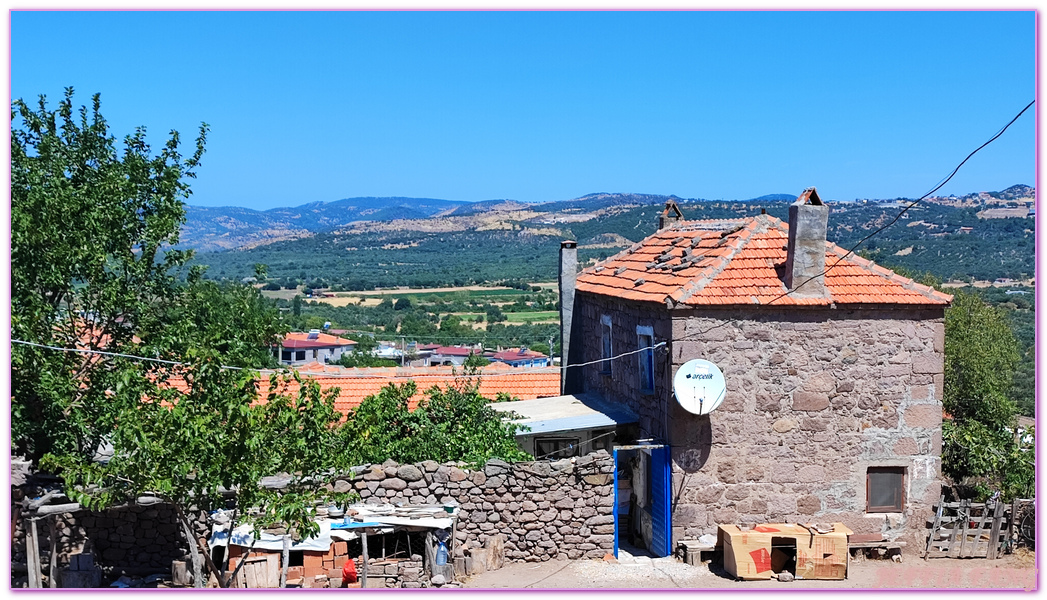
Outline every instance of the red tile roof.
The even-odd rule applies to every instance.
[[[505,360],[509,361],[530,359],[537,358],[547,358],[544,354],[524,348],[511,348],[500,352],[494,353],[491,358],[498,360]]]
[[[446,356],[464,356],[466,357],[474,353],[478,353],[478,351],[472,348],[460,347],[449,347],[441,346],[432,350],[434,354]]]
[[[582,272],[577,279],[577,290],[633,300],[662,303],[670,306],[731,305],[819,305],[840,304],[947,305],[952,298],[854,255],[843,258],[847,251],[831,243],[826,242],[826,267],[832,267],[824,277],[829,296],[824,298],[798,298],[784,294],[788,291],[782,280],[788,240],[788,224],[768,215],[732,220],[683,221],[659,231],[624,251]]]
[[[330,347],[340,347],[356,345],[357,342],[325,333],[291,332],[284,337],[282,344],[284,348],[294,349]]]
[[[325,392],[336,387],[339,391],[335,399],[335,409],[344,414],[358,407],[367,396],[376,394],[389,383],[402,384],[412,380],[416,383],[418,392],[409,402],[410,409],[415,409],[426,391],[436,385],[445,388],[465,377],[459,368],[456,372],[452,367],[343,368],[311,362],[298,369],[301,378],[315,380]],[[503,363],[493,363],[480,369],[480,382],[479,391],[482,396],[493,400],[500,391],[523,400],[560,395],[560,379],[559,368],[514,369]],[[278,393],[294,396],[298,393],[299,384],[293,380],[279,383]],[[257,381],[259,400],[264,399],[269,392],[269,377],[263,374]],[[185,393],[189,390],[184,379],[178,376],[169,378],[167,385]]]

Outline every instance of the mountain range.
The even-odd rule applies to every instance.
[[[388,197],[366,197],[348,198],[331,202],[313,202],[294,207],[282,207],[262,211],[241,207],[213,207],[187,206],[187,219],[182,229],[180,246],[205,251],[213,251],[253,247],[278,241],[297,239],[320,233],[333,231],[360,223],[387,223],[395,221],[418,221],[432,218],[455,217],[462,218],[515,212],[540,214],[559,213],[567,214],[584,213],[624,207],[663,205],[669,198],[681,203],[704,201],[700,199],[684,199],[674,196],[625,193],[593,193],[572,200],[532,203],[501,199],[471,202],[424,198]],[[754,199],[754,201],[791,200],[797,196],[785,194],[773,194]]]
[[[579,243],[579,261],[588,264],[610,255],[654,232],[666,200],[676,200],[687,220],[736,218],[765,213],[784,220],[795,195],[776,194],[743,201],[705,200],[646,194],[596,193],[566,201],[539,203],[498,200],[471,203],[429,199],[381,198],[352,199],[265,211],[242,209],[192,209],[181,243],[198,250],[193,263],[208,266],[207,276],[216,279],[239,279],[251,276],[257,263],[269,265],[269,277],[282,287],[310,283],[310,287],[339,287],[347,291],[400,286],[435,287],[479,284],[545,281],[555,277],[558,242],[569,238]],[[881,264],[948,279],[1029,278],[1035,270],[1033,201],[1036,191],[1028,186],[1013,186],[1002,191],[929,198],[915,206],[903,198],[832,202],[827,238],[845,248],[854,248]]]

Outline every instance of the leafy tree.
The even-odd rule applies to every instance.
[[[44,466],[62,470],[69,496],[95,511],[149,493],[174,506],[193,555],[195,580],[202,583],[201,556],[225,588],[235,575],[211,564],[205,541],[193,535],[189,516],[195,510],[225,509],[227,493],[235,496],[234,528],[237,521],[251,523],[255,530],[279,524],[288,526],[303,538],[319,533],[314,519],[316,501],[327,498],[322,486],[338,452],[334,428],[341,415],[333,408],[333,395],[322,396],[316,382],[302,381],[296,398],[271,392],[264,403],[257,403],[254,372],[227,370],[220,365],[221,354],[211,349],[192,351],[193,364],[184,371],[189,390],[185,394],[172,387],[158,389],[150,401],[121,405],[117,417],[120,424],[112,434],[113,457],[103,465],[81,455],[45,456]],[[288,482],[279,491],[258,486],[263,477],[285,472]],[[278,390],[279,382],[274,374],[269,389]]]
[[[12,339],[43,345],[134,354],[140,345],[143,323],[155,322],[180,293],[172,270],[185,263],[190,254],[172,249],[185,214],[182,200],[191,194],[186,179],[193,178],[203,152],[207,126],[202,124],[193,155],[185,159],[179,154],[179,135],[174,131],[158,155],[153,157],[142,127],[126,137],[120,150],[99,110],[100,98],[95,94],[90,111],[85,106],[74,112],[70,87],[56,110],[49,110],[42,95],[35,110],[20,99],[12,102],[11,170]],[[36,458],[48,452],[91,452],[99,444],[99,433],[113,426],[108,391],[118,389],[139,367],[126,360],[98,360],[96,356],[15,344],[12,350],[12,450]]]
[[[529,346],[532,351],[541,353],[547,356],[551,356],[551,349],[547,343],[536,343]]]
[[[494,305],[489,305],[486,309],[487,321],[492,324],[506,321],[506,317],[501,309]]]
[[[999,489],[1006,498],[1031,494],[1034,477],[1032,451],[1014,432],[1016,407],[1009,397],[1014,373],[1020,358],[1018,345],[1002,310],[989,306],[976,295],[958,292],[946,314],[945,372],[944,409],[953,418],[943,423],[943,471],[957,482],[973,485],[978,494],[985,495]]]
[[[515,434],[522,428],[504,420],[478,392],[479,381],[461,380],[446,388],[434,387],[428,390],[415,411],[409,410],[409,401],[418,391],[413,380],[401,385],[390,384],[375,395],[367,397],[348,417],[340,432],[343,443],[345,464],[378,463],[391,459],[401,463],[418,462],[424,460],[449,461],[462,460],[479,465],[494,457],[510,461],[524,460],[530,457],[516,447]]]
[[[404,310],[408,310],[412,308],[411,300],[407,297],[398,298],[393,306],[394,310],[399,311]]]
[[[292,304],[292,313],[295,318],[301,316],[302,296],[297,294],[293,297]]]
[[[175,505],[186,527],[189,507],[206,509],[220,502],[219,487],[236,492],[241,520],[253,506],[262,511],[249,517],[259,526],[279,520],[305,536],[316,530],[309,516],[316,487],[301,485],[328,466],[330,456],[338,454],[331,428],[338,419],[329,398],[321,398],[316,386],[304,385],[296,400],[273,395],[259,404],[252,369],[272,363],[269,349],[284,331],[274,309],[252,286],[203,281],[201,268],[192,269],[183,283],[176,276],[190,254],[175,250],[191,179],[204,151],[206,125],[202,125],[193,156],[183,160],[176,131],[154,157],[141,127],[125,138],[120,152],[99,110],[99,96],[74,116],[71,88],[55,110],[49,110],[43,97],[35,111],[19,99],[12,103],[12,338],[12,448],[62,472],[67,494],[95,509],[150,492]],[[291,482],[280,494],[257,489],[259,476],[290,472]],[[104,465],[93,460],[97,448],[111,446],[112,456]],[[186,528],[189,549],[199,558],[197,542]],[[186,392],[171,384],[174,376],[184,378]]]
[[[491,361],[479,354],[474,353],[470,353],[463,364],[466,369],[482,367],[488,365]]]

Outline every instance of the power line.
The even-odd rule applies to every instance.
[[[964,164],[978,152],[996,140],[1032,106],[1036,101],[1034,100],[1028,104],[1004,126],[989,139],[971,152],[954,168],[950,174],[924,195],[913,201],[896,215],[891,221],[877,229],[852,246],[844,255],[840,257],[831,265],[818,274],[811,276],[792,289],[784,292],[763,304],[765,306],[791,294],[813,280],[826,275],[841,262],[853,253],[860,246],[873,237],[879,234],[895,223],[910,209],[940,189],[951,180]],[[732,319],[713,326],[708,329],[684,337],[683,339],[704,335],[717,328],[737,321]]]
[[[654,345],[627,352],[614,356],[584,363],[556,366],[534,367],[502,373],[453,373],[457,377],[472,377],[485,378],[511,376],[516,376],[522,373],[558,373],[565,368],[581,367],[617,359],[666,346],[666,341]],[[118,357],[147,362],[153,362],[176,366],[190,366],[190,363],[181,362],[89,349],[59,347],[20,340],[12,339],[12,343],[57,351]],[[430,377],[447,378],[446,374],[432,373],[398,373],[390,375],[375,375],[351,373],[333,373],[297,370],[300,374],[312,376],[322,376],[326,378],[361,379],[410,379]],[[256,371],[260,374],[286,373],[295,369],[278,370],[268,369],[258,369],[221,365],[220,369]]]

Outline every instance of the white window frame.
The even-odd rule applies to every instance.
[[[654,352],[653,347],[655,343],[653,331],[653,327],[638,325],[636,329],[637,337],[637,348],[641,350],[638,355],[638,364],[639,368],[638,373],[640,379],[639,383],[641,392],[647,394],[653,394],[655,385],[654,364]],[[650,349],[646,350],[642,350],[645,347]],[[646,336],[647,341],[643,340]]]
[[[602,361],[600,364],[600,374],[611,375],[612,371],[613,343],[613,329],[611,317],[608,315],[601,315],[601,355]]]

